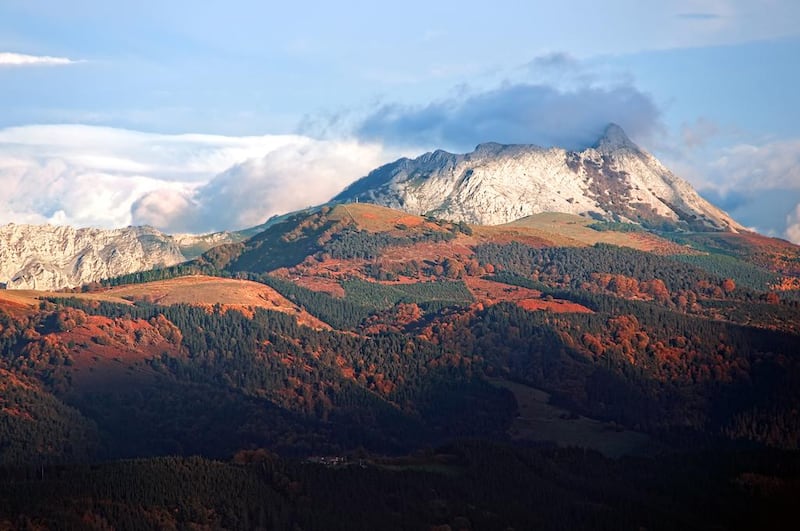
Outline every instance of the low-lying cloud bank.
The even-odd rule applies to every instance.
[[[272,215],[323,202],[354,180],[388,159],[379,145],[350,141],[320,141],[298,135],[270,135],[254,137],[232,137],[209,135],[164,135],[101,127],[73,125],[10,127],[0,132],[0,222],[69,224],[76,226],[118,227],[133,224],[149,224],[168,232],[197,232],[242,228],[260,223]]]
[[[383,162],[383,150],[377,145],[366,145],[351,141],[317,141],[306,139],[276,149],[259,158],[253,158],[233,166],[187,194],[168,189],[151,191],[135,201],[132,206],[133,223],[164,227],[183,232],[213,231],[222,228],[244,228],[262,223],[267,217],[326,202],[351,182]]]

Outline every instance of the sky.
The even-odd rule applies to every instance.
[[[277,214],[320,203],[382,163],[440,148],[463,153],[482,142],[530,143],[580,149],[593,144],[608,122],[619,123],[632,139],[749,228],[800,243],[800,90],[800,3],[793,0],[628,0],[494,1],[321,2],[206,1],[0,0],[0,223],[50,223],[105,227],[148,224],[169,232],[201,232],[249,227]]]

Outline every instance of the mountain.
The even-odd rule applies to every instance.
[[[0,281],[4,282],[7,288],[48,290],[75,286],[105,278],[140,270],[172,265],[186,260],[178,247],[167,235],[148,227],[132,227],[110,230],[88,228],[78,229],[64,226],[8,224],[0,228]]]
[[[688,183],[671,173],[654,157],[634,144],[619,126],[610,125],[594,147],[579,152],[525,145],[480,144],[472,153],[458,155],[439,150],[411,160],[404,158],[375,170],[336,196],[333,202],[365,201],[418,214],[483,225],[499,225],[544,212],[575,214],[596,220],[638,223],[646,227],[737,232],[745,230],[735,220],[700,197]],[[221,232],[204,235],[168,235],[148,227],[108,230],[10,224],[0,228],[0,283],[11,289],[59,289],[175,264],[194,258],[216,246],[242,242],[286,220],[289,215],[273,218],[263,225],[238,232]]]
[[[600,222],[565,213],[541,213],[503,225],[483,226],[419,216],[368,203],[343,203],[287,214],[245,241],[215,246],[193,261],[107,280],[61,298],[33,291],[0,290],[0,527],[136,527],[129,522],[150,522],[152,528],[175,527],[346,529],[406,528],[463,529],[583,528],[591,521],[598,528],[773,528],[794,513],[800,480],[800,357],[800,246],[748,232],[652,232],[636,225]]]
[[[577,152],[554,147],[547,149],[532,145],[479,144],[471,154],[453,154],[440,150],[425,154],[413,160],[405,158],[378,168],[337,195],[333,201],[366,201],[418,214],[428,214],[452,220],[487,225],[504,224],[535,213],[550,212],[568,213],[610,221],[634,222],[649,226],[681,226],[697,230],[741,231],[745,229],[724,212],[701,198],[691,185],[671,172],[653,156],[633,143],[619,126],[611,123],[594,147]]]
[[[216,246],[193,261],[110,279],[62,299],[31,291],[0,290],[0,370],[14,376],[14,401],[0,394],[0,462],[69,461],[79,452],[93,459],[182,454],[223,458],[243,449],[264,448],[285,455],[340,455],[360,448],[377,453],[403,452],[461,437],[590,447],[610,456],[650,453],[663,446],[680,449],[717,440],[787,448],[798,447],[800,362],[794,354],[800,337],[800,247],[749,233],[727,232],[656,234],[631,225],[600,223],[576,215],[544,213],[499,226],[481,226],[422,217],[368,203],[317,207],[283,217],[247,241]],[[47,454],[21,440],[25,431],[50,442]]]
[[[236,231],[225,231],[203,234],[173,234],[169,236],[180,249],[186,260],[194,259],[209,250],[217,246],[241,242],[250,238],[264,231],[271,226],[285,217],[276,215],[272,217],[264,223],[260,225]]]
[[[242,241],[264,230],[272,221],[241,231],[225,231],[201,235],[189,234],[170,235],[146,226],[110,230],[91,228],[76,229],[68,226],[8,224],[0,227],[0,284],[9,289],[55,290],[74,287],[108,278],[177,264],[195,258],[215,246]]]
[[[794,354],[800,338],[800,247],[749,233],[726,232],[661,234],[567,214],[537,214],[507,225],[481,226],[423,217],[369,203],[324,206],[287,215],[247,241],[217,246],[193,261],[107,280],[87,291],[53,299],[51,294],[0,289],[0,367],[21,382],[9,389],[21,398],[0,403],[0,464],[44,458],[38,446],[2,445],[27,430],[50,442],[47,460],[70,460],[76,448],[98,459],[182,453],[224,458],[246,448],[265,448],[289,455],[335,455],[357,449],[395,454],[457,437],[548,442],[593,448],[609,456],[649,453],[662,446],[679,447],[716,439],[787,448],[798,447],[800,362]],[[56,431],[72,416],[80,420],[78,431]],[[526,408],[537,413],[531,417],[518,416]]]

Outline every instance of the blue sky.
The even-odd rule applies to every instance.
[[[0,177],[7,185],[0,193],[0,222],[55,222],[107,226],[146,222],[171,230],[210,230],[257,222],[271,214],[317,201],[379,163],[439,147],[463,151],[484,140],[579,146],[588,144],[606,120],[621,123],[633,138],[746,225],[800,242],[800,94],[794,89],[800,80],[800,2],[785,0],[736,0],[497,2],[299,2],[292,5],[238,0],[201,2],[140,0],[136,2],[0,0]],[[240,216],[215,216],[219,193],[239,207]],[[73,203],[56,193],[35,195],[43,190],[75,190]],[[99,188],[109,192],[79,204],[84,185],[86,195]],[[172,171],[182,164],[193,165],[193,172]],[[268,194],[270,198],[250,203],[256,194]]]

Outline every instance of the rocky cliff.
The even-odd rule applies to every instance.
[[[157,267],[173,265],[186,259],[175,241],[169,236],[149,227],[132,227],[110,230],[86,228],[80,229],[65,226],[8,224],[0,228],[0,282],[10,289],[29,289],[48,290],[77,286],[84,283]]]

